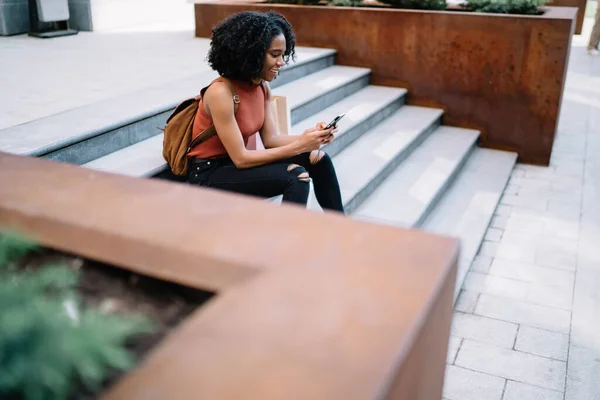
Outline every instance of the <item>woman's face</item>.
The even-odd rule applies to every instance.
[[[277,76],[281,67],[285,65],[283,58],[286,48],[286,42],[284,34],[278,34],[272,41],[270,46],[265,55],[264,66],[261,75],[261,79],[270,82],[274,80]]]

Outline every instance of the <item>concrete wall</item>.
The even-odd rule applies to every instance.
[[[93,20],[92,15],[91,0],[69,0],[69,10],[70,16],[69,23],[71,28],[82,31],[93,31]]]
[[[184,0],[68,0],[70,17],[69,22],[71,28],[81,31],[110,31],[127,29],[152,30],[182,30],[193,29],[193,5],[188,3]],[[29,28],[28,0],[0,0],[0,35],[12,35],[26,33]]]
[[[28,0],[0,0],[0,35],[7,36],[27,32],[29,25]]]
[[[7,36],[27,33],[29,29],[29,0],[0,0],[0,36]],[[92,31],[92,17],[90,0],[69,0],[69,10],[70,16],[69,23],[71,28],[83,31]]]

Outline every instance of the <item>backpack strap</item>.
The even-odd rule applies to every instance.
[[[226,84],[229,88],[232,94],[232,98],[234,106],[234,115],[236,114],[239,106],[240,100],[236,89],[234,84],[228,79],[220,77],[212,81],[209,85],[208,85],[201,90],[199,98],[202,98],[205,92],[209,86],[216,82],[222,82]],[[190,145],[188,146],[187,153],[189,153],[193,147],[209,139],[217,134],[216,129],[212,123],[211,125],[207,128],[191,141]]]

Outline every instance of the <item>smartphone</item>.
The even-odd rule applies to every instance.
[[[324,129],[325,130],[329,129],[336,125],[345,115],[345,113],[342,113],[334,118]]]

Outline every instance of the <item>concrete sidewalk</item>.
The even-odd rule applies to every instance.
[[[449,400],[560,400],[600,400],[600,227],[600,117],[600,57],[590,57],[584,52],[593,21],[588,18],[582,35],[574,37],[559,127],[549,168],[517,165],[476,260],[465,282],[457,304],[453,322],[444,395]]]

